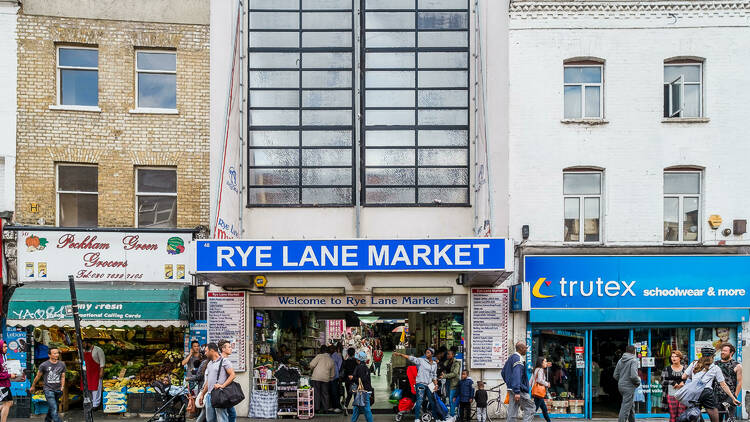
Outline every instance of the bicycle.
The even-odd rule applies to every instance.
[[[506,384],[502,381],[500,384],[486,391],[488,392],[487,415],[487,421],[489,422],[498,421],[507,417],[507,406],[504,402],[501,389]],[[477,412],[475,400],[472,404],[472,408],[471,419],[475,421]],[[496,396],[492,398],[490,393],[494,394]]]
[[[719,407],[718,412],[720,416],[725,415],[723,422],[737,422],[736,415],[736,407],[728,402],[722,402]]]

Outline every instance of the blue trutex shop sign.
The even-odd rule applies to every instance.
[[[300,240],[199,240],[196,246],[197,273],[228,273],[317,272],[349,272],[462,271],[511,271],[513,263],[513,249],[511,240],[498,238],[458,238],[454,239],[402,239]]]

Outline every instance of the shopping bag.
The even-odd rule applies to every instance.
[[[533,388],[532,386],[531,394],[533,397],[540,398],[545,398],[546,396],[546,387],[538,383],[534,383]]]
[[[358,387],[355,394],[354,399],[353,406],[359,406],[363,407],[367,406],[367,405],[370,400],[370,392],[364,389],[360,378],[358,383]]]
[[[675,398],[683,404],[687,406],[691,406],[691,402],[698,402],[699,399],[702,392],[705,388],[705,384],[700,380],[688,380],[683,387],[677,390],[675,394]]]

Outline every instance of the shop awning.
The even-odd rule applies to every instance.
[[[141,285],[89,285],[81,286],[76,289],[82,326],[106,327],[187,326],[187,288],[183,285],[165,285],[161,284]],[[54,283],[33,283],[15,290],[8,306],[7,325],[28,326],[73,326],[70,291],[66,284]]]

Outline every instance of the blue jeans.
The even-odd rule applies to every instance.
[[[233,408],[235,407],[231,407],[227,409],[228,422],[235,422],[237,417],[236,410]]]
[[[365,406],[353,406],[353,410],[352,415],[351,422],[356,422],[362,412],[365,416],[366,422],[373,422],[373,418],[369,398],[366,402]]]
[[[48,404],[48,411],[45,417],[45,422],[62,422],[58,414],[58,406],[59,400],[62,395],[62,391],[43,391]]]
[[[221,408],[213,408],[211,404],[211,393],[207,393],[204,399],[206,414],[206,422],[229,422],[227,409]]]
[[[458,405],[458,389],[450,389],[449,392],[450,415],[451,416],[455,416],[456,414],[456,409]]]
[[[426,394],[429,404],[431,410],[435,408],[435,401],[433,393],[427,385],[423,384],[416,384],[416,388],[417,398],[415,406],[415,419],[418,420],[420,419],[424,397]]]
[[[550,422],[550,418],[548,413],[548,409],[544,400],[544,399],[537,397],[533,397],[536,409],[541,409],[542,411],[543,416],[546,421],[546,422]]]

